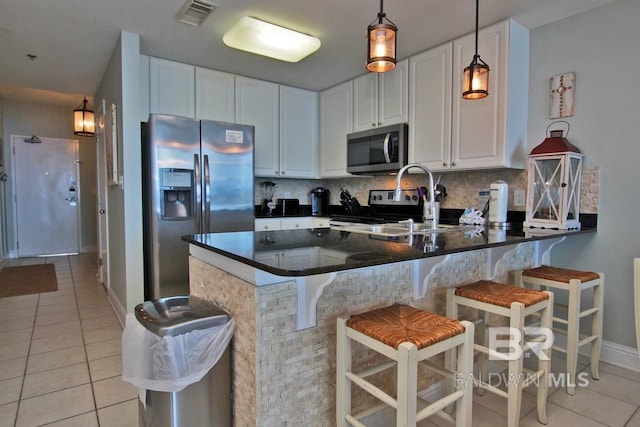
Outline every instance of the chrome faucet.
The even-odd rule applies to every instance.
[[[423,213],[422,218],[423,222],[431,221],[430,229],[435,230],[437,227],[437,223],[435,210],[434,181],[432,173],[428,168],[418,163],[410,163],[400,169],[397,174],[396,181],[396,186],[394,194],[394,201],[400,201],[401,195],[401,183],[402,177],[407,170],[413,168],[418,168],[428,175],[429,179],[428,191],[429,195],[429,199],[428,203],[423,203]]]

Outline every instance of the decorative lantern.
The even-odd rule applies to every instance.
[[[579,216],[582,164],[583,156],[578,148],[571,144],[563,135],[563,130],[552,130],[547,138],[539,145],[533,149],[528,158],[528,196],[526,206],[526,219],[523,227],[534,227],[558,229],[573,229],[580,228]],[[564,121],[550,123],[547,129],[556,123],[566,123],[568,135],[569,123]]]

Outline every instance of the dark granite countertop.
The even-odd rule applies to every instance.
[[[306,276],[424,258],[474,250],[567,236],[573,236],[596,232],[596,228],[584,227],[580,230],[555,230],[531,228],[508,230],[479,227],[465,227],[460,230],[437,233],[433,241],[430,235],[417,234],[412,236],[384,237],[325,228],[304,230],[294,230],[200,234],[183,236],[184,241],[278,276]]]

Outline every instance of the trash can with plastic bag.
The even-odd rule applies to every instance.
[[[234,320],[222,309],[210,303],[193,296],[176,296],[147,301],[135,307],[135,318],[128,316],[122,340],[123,380],[138,386],[140,399],[140,425],[146,427],[185,427],[208,426],[214,427],[231,426],[231,385],[230,344],[235,325]]]

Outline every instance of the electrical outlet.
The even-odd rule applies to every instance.
[[[521,189],[515,189],[514,192],[514,206],[518,207],[525,206],[525,191]]]

